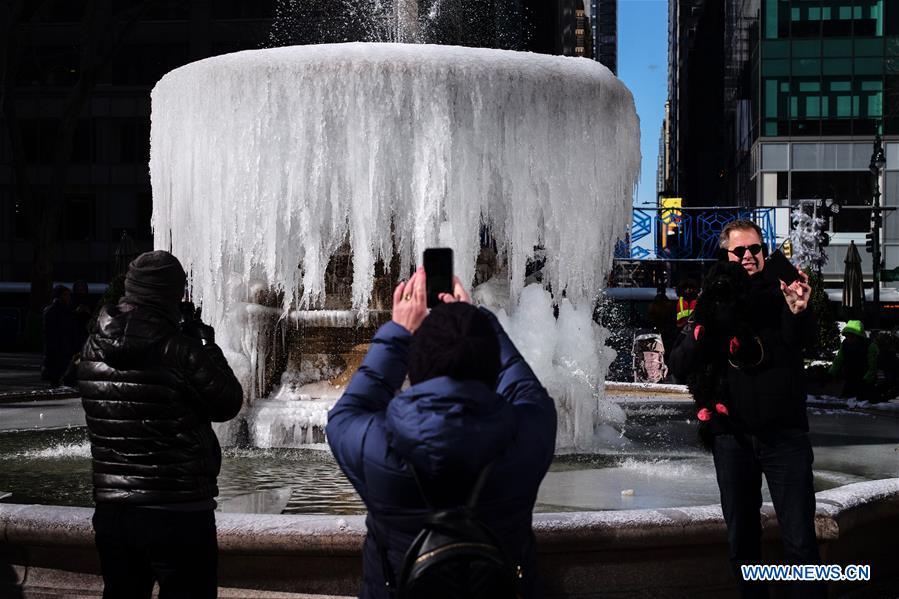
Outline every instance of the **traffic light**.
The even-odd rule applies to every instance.
[[[875,236],[875,232],[870,232],[866,234],[866,240],[865,244],[866,252],[873,254],[874,250]]]
[[[878,214],[879,215],[873,215],[871,219],[871,224],[872,228],[881,228],[883,223],[882,216]]]

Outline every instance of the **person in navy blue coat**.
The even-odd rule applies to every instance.
[[[427,312],[425,271],[421,268],[406,282],[401,282],[394,291],[392,320],[377,330],[365,359],[330,414],[326,434],[335,458],[367,506],[367,534],[363,551],[363,598],[388,598],[387,575],[399,576],[404,555],[429,514],[409,467],[413,465],[431,502],[445,508],[463,503],[483,466],[493,463],[477,504],[477,516],[496,534],[508,555],[521,569],[523,596],[538,597],[532,514],[539,486],[553,458],[557,423],[555,404],[490,311],[472,306],[467,293],[456,278],[453,294],[441,294],[442,304]],[[400,391],[408,373],[412,386]]]

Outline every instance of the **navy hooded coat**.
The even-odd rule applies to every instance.
[[[553,458],[557,425],[555,404],[492,314],[481,308],[492,322],[499,339],[501,368],[495,390],[478,381],[438,377],[424,381],[397,394],[406,376],[411,333],[395,322],[388,322],[376,332],[367,355],[339,401],[330,412],[326,434],[335,457],[368,508],[368,532],[363,551],[363,598],[388,598],[380,550],[386,551],[391,571],[399,576],[404,554],[422,527],[428,511],[407,464],[413,464],[432,502],[446,506],[463,504],[478,474],[487,463],[494,462],[476,507],[479,518],[495,532],[511,559],[522,568],[524,597],[536,597],[535,544],[531,524],[538,488]]]

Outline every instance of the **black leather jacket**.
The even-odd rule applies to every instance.
[[[728,426],[733,430],[752,434],[785,429],[808,430],[803,365],[803,350],[814,335],[815,320],[810,307],[798,315],[791,313],[779,288],[779,282],[765,277],[763,272],[751,278],[750,307],[750,324],[763,348],[764,356],[759,364],[740,368],[727,363],[723,371],[729,396],[721,399],[727,404],[730,416]],[[691,322],[681,331],[669,357],[669,367],[678,379],[686,381],[691,372],[701,367],[702,356],[707,354],[693,336],[693,327]]]
[[[86,342],[78,369],[78,378],[92,447],[94,498],[96,502],[154,506],[209,501],[218,494],[216,481],[221,463],[221,450],[210,423],[228,421],[240,411],[243,395],[242,389],[219,348],[214,344],[203,346],[200,341],[186,336],[170,320],[151,308],[121,303],[104,307],[99,314],[96,330]]]

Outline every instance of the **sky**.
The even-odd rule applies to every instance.
[[[618,46],[619,78],[633,92],[637,112],[640,119],[642,164],[639,186],[634,204],[656,204],[656,174],[659,138],[667,95],[667,26],[668,0],[618,0]]]

